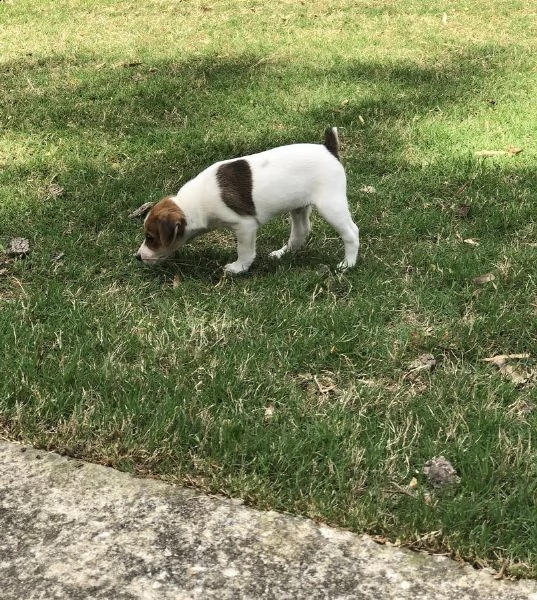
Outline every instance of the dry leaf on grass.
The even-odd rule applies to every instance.
[[[332,379],[332,378],[327,376],[319,377],[314,374],[313,378],[318,389],[321,394],[327,394],[330,392],[334,392],[338,390],[336,383]]]
[[[56,183],[52,183],[48,186],[47,191],[47,197],[49,198],[53,198],[58,197],[64,194],[64,190],[65,191],[63,187]]]
[[[467,238],[463,240],[464,243],[473,246],[479,246],[479,242],[471,238]]]
[[[330,394],[340,394],[341,392],[332,376],[333,374],[327,371],[323,371],[321,375],[306,373],[296,375],[296,379],[306,390],[309,395],[314,396],[321,395],[321,397],[326,397]]]
[[[488,157],[503,156],[508,154],[506,150],[481,150],[483,151],[479,151],[475,152],[475,155],[479,157]]]
[[[267,419],[272,417],[275,409],[273,405],[269,405],[265,408],[265,412],[264,415]]]
[[[468,217],[470,210],[470,206],[466,204],[460,204],[456,211],[456,216],[461,217],[459,218],[464,218]]]
[[[376,189],[374,186],[368,185],[363,185],[359,190],[360,192],[370,194],[374,194],[376,193]]]
[[[511,380],[515,386],[523,385],[532,379],[533,375],[532,373],[523,373],[518,370],[514,367],[510,365],[506,365],[502,367],[501,366],[500,371],[504,377]]]
[[[474,277],[472,281],[477,284],[483,284],[491,282],[495,280],[495,278],[494,274],[490,273],[486,273],[486,274]]]
[[[511,365],[507,364],[509,360],[526,359],[530,357],[529,353],[522,353],[520,354],[514,354],[506,355],[504,354],[482,359],[484,362],[488,362],[494,364],[505,378],[510,380],[515,385],[522,385],[534,378],[534,372],[522,372]]]
[[[150,202],[146,202],[148,203],[145,203],[128,215],[130,219],[131,218],[136,218],[145,216],[153,206],[154,203]]]
[[[419,374],[425,371],[430,371],[436,366],[437,362],[432,354],[423,354],[409,365],[409,371],[403,376],[403,380],[413,381],[417,378]]]
[[[523,150],[522,148],[515,147],[511,147],[506,151],[511,155],[516,155],[524,151]]]
[[[460,482],[460,478],[457,474],[455,469],[445,457],[440,456],[432,459],[426,462],[423,468],[423,472],[431,483],[436,486],[439,486],[455,484]]]
[[[29,240],[25,238],[16,237],[11,239],[10,246],[7,250],[7,254],[11,256],[17,256],[22,257],[28,254],[30,250]]]
[[[475,152],[476,156],[485,158],[489,157],[506,156],[514,156],[519,154],[524,150],[521,148],[515,147],[511,147],[506,150],[484,150]]]
[[[518,398],[514,403],[510,405],[508,413],[515,415],[520,418],[524,418],[533,413],[536,407],[535,404],[528,400],[523,398]]]
[[[490,362],[494,364],[499,367],[504,365],[507,360],[514,359],[525,359],[530,358],[530,353],[520,353],[518,354],[507,354],[495,355],[495,356],[483,359],[482,360],[486,362]]]

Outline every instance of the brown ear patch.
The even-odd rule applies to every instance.
[[[234,161],[223,164],[218,167],[216,176],[223,202],[231,209],[239,215],[248,216],[255,216],[256,212],[252,194],[253,188],[252,174],[249,163],[244,159],[239,159]]]
[[[155,205],[147,217],[144,226],[146,234],[146,243],[150,248],[155,249],[171,246],[177,239],[183,235],[186,225],[186,220],[183,212],[169,197],[163,199]]]

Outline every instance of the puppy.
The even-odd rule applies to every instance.
[[[339,141],[336,128],[328,128],[325,133],[324,144],[296,144],[279,147],[256,154],[213,164],[183,186],[176,195],[164,198],[151,209],[144,220],[145,240],[138,250],[137,258],[147,264],[157,264],[168,257],[186,242],[199,235],[215,229],[228,228],[234,232],[237,242],[237,260],[225,266],[225,273],[236,274],[247,272],[256,257],[256,233],[258,228],[272,218],[284,212],[291,213],[291,230],[288,242],[279,249],[270,253],[271,257],[279,259],[287,253],[297,251],[303,244],[310,231],[310,214],[313,206],[337,232],[344,242],[345,256],[337,267],[344,270],[355,265],[359,248],[359,231],[350,214],[346,194],[346,175],[339,158]]]

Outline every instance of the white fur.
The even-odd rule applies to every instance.
[[[253,183],[252,195],[257,216],[240,216],[223,202],[216,176],[217,170],[220,165],[237,159],[215,163],[186,183],[172,199],[182,210],[186,219],[186,229],[182,237],[166,256],[195,236],[214,229],[230,228],[236,235],[238,256],[236,261],[225,266],[225,272],[236,274],[247,271],[255,257],[256,234],[258,227],[281,213],[290,212],[292,220],[291,232],[288,242],[281,248],[270,253],[272,258],[281,258],[284,254],[298,250],[305,240],[311,228],[309,216],[313,206],[333,226],[343,240],[345,248],[345,258],[337,267],[344,270],[355,265],[359,248],[359,231],[350,215],[346,194],[346,178],[344,169],[340,162],[322,144],[293,144],[242,157],[250,166]],[[155,262],[166,257],[150,250],[144,243],[137,252],[144,262]]]

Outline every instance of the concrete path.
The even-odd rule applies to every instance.
[[[376,544],[370,538],[323,526],[306,519],[256,511],[227,500],[207,496],[156,481],[140,479],[106,468],[0,441],[0,599],[5,600],[98,600],[268,599],[285,600],[346,599],[523,600],[537,600],[537,581],[511,582],[495,580],[489,572],[463,568],[445,557],[432,557]]]

